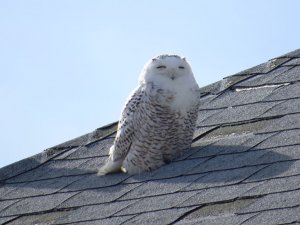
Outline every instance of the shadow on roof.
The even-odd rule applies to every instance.
[[[191,148],[181,159],[164,166],[150,173],[145,173],[140,175],[136,175],[131,178],[138,181],[147,180],[156,180],[159,182],[172,182],[183,181],[185,176],[204,175],[196,181],[198,182],[209,183],[213,183],[239,181],[246,179],[254,181],[266,179],[279,176],[289,170],[289,169],[294,162],[291,157],[286,154],[280,149],[281,151],[266,149],[255,149],[249,150],[249,147],[245,146],[230,146],[210,145],[203,148],[195,147]],[[176,177],[179,177],[176,179],[168,179]]]

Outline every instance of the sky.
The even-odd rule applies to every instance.
[[[230,75],[264,62],[270,59],[300,48],[300,0],[254,0],[250,1],[230,0],[186,0],[39,0],[0,0],[0,144],[0,167],[4,166],[39,153],[48,148],[92,131],[97,128],[118,120],[125,101],[130,93],[138,84],[138,76],[145,62],[157,54],[172,53],[185,56],[191,64],[197,81],[200,87],[208,85]]]

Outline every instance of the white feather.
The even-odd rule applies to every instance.
[[[140,75],[140,84],[127,101],[120,120],[116,137],[113,145],[110,149],[109,158],[105,165],[99,169],[98,175],[103,175],[121,170],[132,174],[155,169],[176,157],[190,146],[197,116],[198,101],[199,95],[198,90],[199,88],[194,77],[190,66],[186,60],[176,55],[161,55],[147,62]]]

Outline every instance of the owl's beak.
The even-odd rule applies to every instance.
[[[176,70],[172,68],[170,71],[170,73],[171,77],[170,75],[171,80],[173,80],[177,77],[175,76],[176,74]]]

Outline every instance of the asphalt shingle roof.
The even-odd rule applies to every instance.
[[[95,176],[95,169],[104,163],[110,146],[113,142],[117,124],[113,123],[80,137],[48,149],[39,154],[0,169],[0,224],[16,225],[21,224],[172,224],[182,225],[203,224],[241,224],[245,225],[256,224],[300,224],[300,49],[238,73],[201,89],[201,103],[194,140],[191,150],[175,161],[152,172],[132,176],[122,173],[99,177]]]

